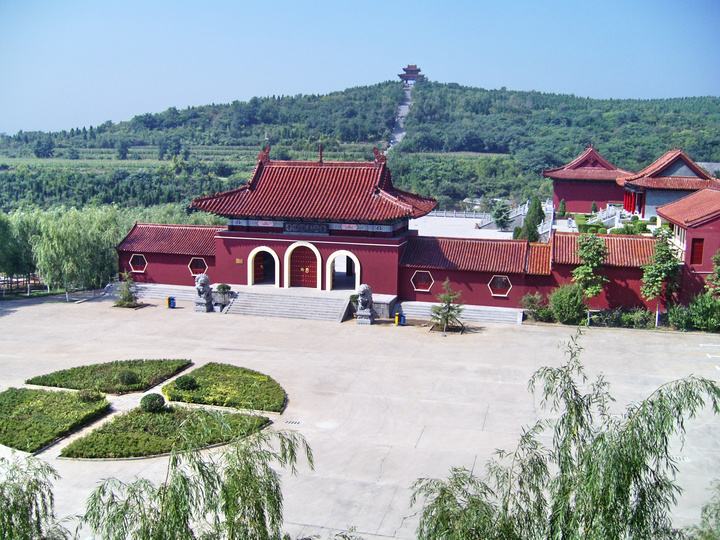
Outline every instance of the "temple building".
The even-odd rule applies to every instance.
[[[461,302],[467,306],[485,306],[490,309],[520,314],[521,298],[529,292],[551,293],[558,285],[572,282],[572,270],[580,264],[577,255],[577,233],[554,232],[547,243],[530,243],[524,240],[453,238],[422,236],[407,227],[409,219],[424,216],[435,208],[436,200],[396,189],[384,155],[375,149],[375,160],[364,162],[298,161],[271,160],[269,147],[259,154],[256,167],[248,183],[232,190],[194,199],[192,208],[227,218],[227,226],[201,226],[136,224],[117,248],[120,270],[132,273],[135,282],[150,287],[193,287],[195,276],[206,272],[214,284],[226,283],[244,294],[262,290],[263,294],[282,295],[313,291],[314,298],[349,298],[361,283],[370,285],[375,293],[384,297],[389,314],[394,306],[427,305],[436,301],[445,280],[462,293]],[[655,239],[644,236],[601,235],[609,251],[602,272],[608,279],[603,294],[589,301],[592,308],[654,306],[640,295],[642,268],[652,257]],[[612,166],[604,161],[585,161],[581,169],[604,169]],[[592,157],[596,152],[590,148],[586,153]]]
[[[425,80],[425,76],[419,72],[422,70],[416,65],[414,64],[408,64],[407,67],[403,68],[403,73],[399,74],[398,76],[405,84],[412,85],[416,82]]]
[[[657,214],[661,222],[667,222],[673,232],[673,241],[678,251],[679,257],[683,263],[683,300],[689,300],[691,296],[701,291],[707,277],[713,270],[712,256],[720,249],[720,187],[703,189],[692,193],[673,202],[657,208]]]
[[[594,202],[600,210],[610,204],[622,204],[624,196],[624,189],[615,182],[618,177],[632,174],[631,172],[618,168],[607,160],[593,146],[588,146],[585,151],[564,166],[543,171],[543,176],[553,180],[553,204],[557,210],[561,200],[565,201],[567,212],[580,213],[589,213]]]
[[[657,215],[656,208],[677,200],[699,190],[714,187],[720,187],[720,181],[713,177],[680,149],[673,149],[664,154],[651,164],[635,174],[623,175],[617,178],[617,184],[624,189],[623,208],[629,212],[636,213],[645,218]]]

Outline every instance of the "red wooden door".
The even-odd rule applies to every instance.
[[[255,255],[254,262],[254,271],[253,282],[256,284],[263,283],[265,277],[264,260],[264,252],[260,252]]]
[[[303,246],[299,246],[292,251],[290,259],[290,287],[310,287],[315,288],[317,285],[317,268],[316,257],[313,251],[307,247]]]

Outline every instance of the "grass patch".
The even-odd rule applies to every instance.
[[[285,408],[287,396],[283,388],[271,377],[249,369],[218,363],[209,363],[204,366],[194,370],[189,374],[197,383],[197,388],[184,390],[179,388],[174,381],[163,387],[163,392],[169,400],[248,409],[280,412]]]
[[[76,389],[96,389],[106,393],[114,393],[119,394],[146,390],[166,380],[191,365],[190,360],[178,359],[164,359],[160,360],[129,360],[87,365],[58,371],[52,373],[31,378],[25,381],[29,384]],[[127,377],[128,372],[134,373],[136,377]]]
[[[181,407],[167,407],[163,412],[146,412],[138,408],[118,416],[111,421],[72,443],[63,449],[62,456],[80,458],[112,458],[149,456],[170,452],[175,444],[182,440],[181,433],[185,435],[199,448],[227,442],[239,437],[248,435],[261,429],[270,423],[268,418],[235,413],[225,414]]]
[[[104,398],[98,401],[82,402],[77,393],[12,388],[0,393],[0,444],[28,452],[34,452],[48,445],[54,441],[102,416],[109,411],[110,405]]]

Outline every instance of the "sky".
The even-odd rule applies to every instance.
[[[254,96],[322,93],[394,79],[404,65],[415,62],[431,80],[483,87],[546,91],[602,98],[645,98],[720,95],[720,0],[478,0],[474,1],[328,0],[223,1],[143,0],[0,0],[0,133],[37,130],[57,130],[130,119],[133,115],[179,107],[244,100]]]

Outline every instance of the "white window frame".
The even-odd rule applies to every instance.
[[[145,273],[147,268],[148,264],[147,258],[143,254],[139,253],[133,253],[128,260],[128,264],[132,273],[140,274]],[[141,257],[144,261],[144,265],[142,270],[136,270],[132,263],[133,257]]]
[[[207,272],[209,266],[206,261],[204,257],[191,257],[191,258],[188,264],[188,268],[191,276],[197,276]],[[205,268],[202,272],[198,273],[194,273],[192,267],[192,262],[195,260],[202,260],[205,266]]]
[[[410,282],[415,292],[430,292],[435,282],[434,277],[430,271],[426,270],[416,270],[410,279]],[[418,273],[422,273],[430,275],[430,284],[427,289],[417,288],[414,281],[416,276]]]
[[[509,294],[513,287],[512,281],[510,280],[509,276],[505,275],[493,275],[488,282],[487,285],[492,297],[500,297],[505,298],[509,296]],[[504,294],[496,294],[493,290],[491,286],[492,281],[496,278],[504,278],[509,282],[510,286]]]

